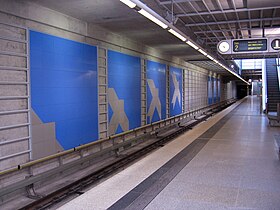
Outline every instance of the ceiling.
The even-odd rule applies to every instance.
[[[216,47],[218,42],[225,39],[244,38],[253,38],[265,36],[267,37],[280,35],[280,0],[140,0],[164,18],[173,23],[179,29],[199,44],[212,53],[220,60],[227,60],[229,66],[234,56],[222,56],[217,53]],[[223,74],[228,74],[217,65],[186,44],[177,39],[169,33],[125,5],[118,0],[30,0],[30,1],[79,19],[96,24],[111,31],[160,50],[167,54],[179,57],[191,63],[217,72]],[[246,55],[246,57],[253,57],[256,55]],[[261,54],[256,57],[262,57],[266,55]],[[239,58],[243,56],[235,55]],[[276,56],[274,54],[269,56]]]

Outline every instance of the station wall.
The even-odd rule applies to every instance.
[[[161,120],[166,118],[166,68],[167,68],[166,64],[163,64],[156,62],[148,60],[147,63],[147,111],[147,124]]]
[[[69,149],[82,144],[85,144],[98,139],[98,122],[95,120],[98,119],[97,86],[97,47],[64,39],[57,37],[34,31],[30,31],[30,62],[32,106],[33,111],[44,124],[51,123],[55,124],[56,139],[63,149]],[[55,147],[46,140],[46,133],[42,132],[41,136],[36,137],[45,140],[34,145],[33,149],[38,151],[40,147],[50,151],[55,151]]]
[[[5,23],[22,26],[31,29],[31,45],[37,33],[58,40],[69,46],[75,46],[75,53],[84,51],[88,55],[79,55],[85,62],[96,61],[90,64],[90,70],[87,75],[86,71],[61,71],[48,59],[53,59],[59,62],[61,68],[65,67],[68,58],[63,55],[56,54],[57,58],[51,58],[49,54],[40,54],[31,46],[31,98],[32,104],[31,117],[32,129],[15,129],[0,131],[1,136],[7,136],[6,140],[12,141],[20,136],[32,135],[32,141],[17,142],[17,146],[10,144],[11,147],[19,149],[12,152],[15,156],[0,162],[0,170],[67,149],[77,145],[98,139],[98,133],[96,129],[103,120],[108,124],[113,119],[113,109],[108,105],[108,110],[104,109],[109,115],[108,119],[100,118],[101,110],[96,111],[96,103],[100,108],[100,103],[108,104],[110,99],[99,93],[104,87],[100,87],[101,81],[108,85],[108,89],[114,88],[120,104],[127,99],[131,105],[139,104],[133,108],[123,103],[128,119],[132,120],[132,124],[117,127],[115,133],[140,126],[141,117],[148,113],[152,103],[152,93],[149,84],[145,83],[147,89],[146,100],[146,105],[143,109],[141,92],[143,87],[143,61],[147,61],[147,79],[152,79],[159,92],[159,99],[161,103],[161,118],[192,110],[207,105],[207,77],[209,71],[185,62],[179,58],[166,55],[159,50],[143,45],[94,25],[29,2],[13,0],[8,1],[0,0],[1,5],[0,12],[0,20]],[[2,110],[28,109],[27,99],[0,101]],[[18,38],[24,37],[28,40],[28,34],[14,28],[10,29],[6,26],[0,24],[0,35],[9,35]],[[171,75],[163,71],[169,67],[171,72],[177,72],[176,79],[179,84],[180,97],[176,97],[172,104],[173,95],[176,89]],[[3,62],[29,67],[27,61],[17,57],[1,58]],[[53,108],[60,105],[52,103],[61,101],[61,96],[68,102],[60,107],[61,112],[57,115],[57,110],[53,111],[44,109],[42,102]],[[28,74],[18,74],[18,71],[6,70],[12,79],[16,78],[28,80]],[[159,111],[156,107],[153,116],[146,116],[147,123],[160,120]],[[72,134],[68,126],[74,126],[83,121],[83,126],[79,127],[80,131],[72,130],[78,134],[86,131],[84,136]],[[10,44],[0,45],[4,50],[12,44],[15,50],[28,49],[28,42],[23,46],[15,45],[11,41]],[[83,75],[88,79],[73,81],[73,74]],[[17,92],[27,94],[27,88],[12,86]],[[32,155],[21,154],[21,149],[27,147],[32,151]],[[43,67],[36,68],[40,60],[49,70],[47,74]],[[124,63],[115,64],[120,59],[124,59],[123,62],[131,62],[131,66],[125,67]],[[0,145],[0,155],[6,154],[7,147]],[[1,81],[9,81],[7,75],[0,73]],[[16,114],[10,115],[14,121],[21,121],[20,117]],[[115,74],[116,69],[124,73],[117,78]],[[116,81],[126,74],[131,76],[122,78],[122,84]],[[164,82],[164,74],[166,81],[169,80],[170,90]],[[103,72],[100,67],[102,63],[108,71]],[[42,56],[33,64],[34,56]],[[101,72],[105,74],[104,81],[100,79]],[[76,58],[71,60],[73,67],[80,64],[73,62]],[[108,126],[107,135],[113,134]],[[62,121],[66,123],[63,127],[59,127]],[[69,115],[75,119],[70,123]],[[45,149],[43,144],[51,145]],[[63,88],[63,92],[54,88]],[[49,138],[42,138],[42,133]],[[82,88],[84,94],[79,94]],[[66,132],[61,136],[61,130]],[[135,86],[131,89],[132,81]],[[100,53],[103,48],[104,55]],[[59,78],[66,79],[61,82]],[[133,74],[128,72],[133,69]],[[131,100],[132,94],[135,101]],[[135,116],[130,116],[133,111]],[[69,95],[73,95],[77,97],[69,97]],[[152,68],[158,69],[153,72]],[[28,123],[26,116],[24,120]],[[91,118],[96,119],[94,123]],[[86,104],[78,103],[82,101]]]
[[[97,140],[99,132],[98,125],[98,91],[97,48],[98,47],[30,30],[30,60],[32,107],[34,114],[44,127],[51,125],[53,130],[50,136],[43,132],[41,136],[37,133],[36,137],[42,139],[39,143],[33,145],[34,150],[39,151],[41,147],[53,154],[58,149],[63,150],[68,149]],[[141,76],[142,66],[140,57],[127,54],[111,50],[107,51],[108,79],[108,136],[112,135],[136,128],[141,126]],[[169,112],[169,117],[181,114],[184,110],[183,95],[189,98],[188,93],[192,93],[194,97],[192,103],[194,109],[198,108],[198,103],[194,103],[198,94],[199,83],[204,82],[199,80],[199,74],[169,65],[149,60],[145,60],[147,73],[146,84],[147,93],[146,98],[146,109],[147,123],[151,123],[166,118],[166,113]],[[183,83],[184,74],[189,74],[189,78],[188,82],[192,82],[193,91],[184,92],[183,85],[186,86],[186,81]],[[167,65],[169,76],[169,110],[167,110],[166,101],[167,92],[166,88],[167,76]],[[35,131],[41,130],[34,125]],[[45,153],[36,154],[40,156]],[[201,106],[206,105],[201,102]],[[49,136],[47,140],[45,136]],[[53,141],[53,138],[58,141]]]
[[[183,78],[182,74],[182,69],[171,66],[170,65],[169,71],[169,75],[170,99],[170,103],[169,101],[170,107],[170,115],[171,117],[174,116],[181,114],[183,110],[182,105],[182,90],[183,90],[182,86]]]
[[[215,77],[212,77],[213,83],[213,103],[216,103],[217,101],[217,81]]]
[[[207,80],[208,78],[206,74],[202,74],[198,72],[193,71],[189,71],[188,69],[184,71],[185,76],[184,83],[185,89],[184,93],[185,97],[184,99],[185,107],[185,111],[191,111],[204,106],[208,104],[207,87],[208,83]]]
[[[208,105],[209,105],[220,102],[221,100],[221,92],[223,92],[224,91],[226,86],[221,87],[221,79],[219,75],[214,74],[213,76],[211,75],[208,76],[207,88],[208,98]],[[226,96],[222,98],[225,100],[228,99],[232,98],[230,97],[235,95],[231,93],[229,93],[224,95]]]
[[[220,82],[221,86],[221,100],[226,100],[232,98],[237,98],[237,91],[236,91],[237,89],[235,81],[232,81],[224,83],[222,81]]]
[[[214,104],[213,103],[213,78],[210,76],[208,76],[208,105]]]
[[[217,93],[218,91],[217,95],[218,99],[217,99],[219,103],[221,100],[221,80],[219,77],[217,80]]]
[[[108,81],[109,119],[109,135],[115,134],[130,130],[137,127],[141,127],[141,62],[140,57],[132,56],[121,53],[114,51],[108,50]]]

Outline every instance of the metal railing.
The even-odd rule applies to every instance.
[[[71,162],[71,158],[74,161],[85,157],[97,152],[101,152],[103,150],[107,151],[110,147],[112,151],[113,150],[118,149],[117,145],[124,142],[128,141],[143,135],[144,134],[150,133],[164,127],[173,125],[180,122],[194,117],[199,114],[202,114],[208,110],[213,109],[222,105],[232,103],[235,99],[230,99],[225,101],[221,102],[208,106],[203,107],[180,115],[175,116],[159,121],[149,124],[118,134],[83,145],[55,154],[19,165],[6,170],[0,172],[0,180],[4,175],[8,175],[19,171],[23,169],[28,169],[32,174],[32,167],[37,167],[40,165],[44,165],[48,162],[53,161],[58,162],[57,167],[59,167],[64,164],[63,159],[68,160],[67,163]],[[21,179],[25,179],[25,175]],[[69,155],[74,155],[70,158]],[[92,150],[92,152],[89,151]]]
[[[111,136],[107,138],[73,148],[69,150],[65,151],[23,164],[17,166],[4,171],[0,172],[0,205],[11,201],[15,195],[22,194],[24,191],[28,198],[36,199],[41,198],[42,195],[36,193],[34,186],[36,183],[40,183],[40,187],[45,186],[50,180],[55,181],[64,177],[68,177],[70,170],[72,174],[90,166],[95,170],[99,170],[101,166],[92,165],[92,161],[101,160],[100,158],[112,157],[116,154],[118,157],[119,152],[132,146],[147,141],[153,135],[157,136],[161,131],[166,132],[166,128],[185,127],[188,123],[193,124],[193,121],[198,120],[202,117],[202,119],[215,113],[219,110],[219,107],[226,106],[236,101],[235,99],[228,99],[228,100],[207,106],[179,115],[143,126],[135,129]]]

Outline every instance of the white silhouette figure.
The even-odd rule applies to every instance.
[[[159,115],[160,120],[161,118],[161,103],[159,97],[159,92],[158,88],[156,88],[153,80],[151,79],[147,79],[148,85],[150,89],[152,95],[152,99],[148,112],[147,116],[149,117],[151,123],[152,119],[152,118],[154,114],[156,108]]]
[[[109,135],[111,135],[115,134],[119,125],[120,125],[123,131],[125,131],[129,130],[129,121],[127,116],[124,110],[124,100],[119,100],[119,99],[114,89],[112,88],[108,88],[109,105],[110,105],[113,111],[113,115],[109,123]]]
[[[175,73],[171,73],[173,83],[174,87],[174,91],[172,99],[172,102],[171,102],[173,106],[173,110],[174,109],[177,99],[180,107],[181,107],[181,94],[179,88],[179,82],[176,77],[176,74]]]

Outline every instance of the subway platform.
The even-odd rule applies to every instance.
[[[58,210],[81,209],[145,209],[149,210],[158,209],[273,209],[280,209],[280,162],[277,155],[274,139],[280,136],[280,127],[270,127],[266,115],[260,114],[259,107],[259,97],[247,97],[180,136],[168,144],[143,158],[139,161],[86,192],[78,197],[59,207]]]

